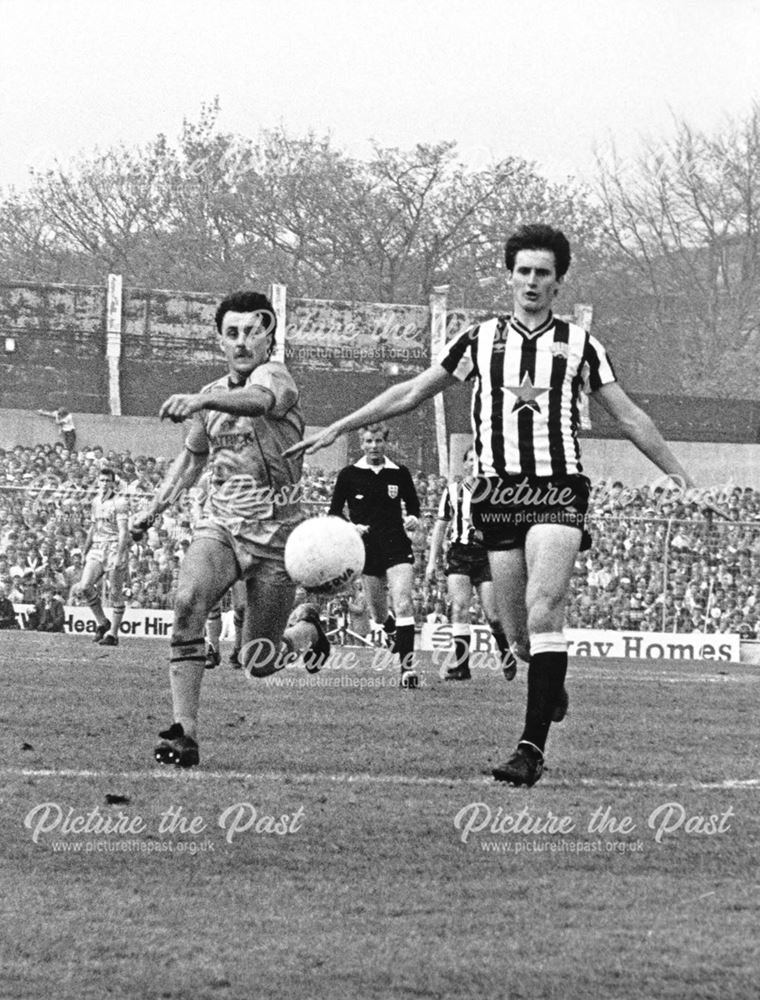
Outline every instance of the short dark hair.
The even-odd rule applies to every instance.
[[[219,305],[215,314],[215,322],[218,333],[221,334],[223,318],[228,311],[245,313],[250,312],[258,312],[266,315],[267,322],[267,332],[270,337],[270,344],[274,346],[274,339],[277,327],[277,320],[273,305],[267,296],[260,292],[248,291],[238,291],[226,297]]]
[[[545,250],[553,253],[555,260],[555,269],[557,278],[562,278],[569,268],[571,260],[571,254],[569,242],[561,231],[544,224],[529,224],[521,227],[507,239],[505,246],[505,260],[507,271],[513,272],[516,254],[522,250]]]
[[[390,428],[385,422],[378,422],[363,426],[361,429],[361,434],[362,438],[366,434],[381,434],[383,438],[387,442],[390,432]]]
[[[116,475],[113,467],[104,465],[99,469],[98,476],[106,476],[115,482]]]

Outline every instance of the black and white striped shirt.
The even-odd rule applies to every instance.
[[[471,521],[471,510],[472,486],[467,480],[449,483],[442,495],[439,503],[438,520],[450,522],[449,535],[450,544],[459,544],[470,545],[475,543],[475,530]]]
[[[604,347],[583,328],[550,315],[543,324],[532,332],[512,316],[494,318],[468,328],[448,343],[437,360],[450,374],[462,381],[475,381],[471,410],[477,475],[502,477],[507,475],[560,476],[582,472],[578,439],[581,394],[585,387],[592,392],[617,379]]]

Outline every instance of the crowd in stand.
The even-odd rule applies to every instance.
[[[701,505],[684,502],[660,488],[625,489],[618,483],[597,487],[590,526],[594,547],[579,556],[568,612],[569,627],[678,632],[736,632],[749,639],[760,636],[760,492],[749,488],[732,488],[720,499],[730,518],[725,522],[705,514]],[[92,499],[99,470],[105,463],[116,471],[119,486],[136,509],[154,490],[166,471],[169,459],[104,450],[97,446],[71,453],[61,441],[54,445],[0,449],[0,627],[10,626],[7,603],[35,605],[37,628],[60,630],[62,605],[76,603],[71,590],[81,573]],[[173,604],[178,572],[200,510],[200,492],[191,490],[151,528],[143,540],[130,547],[126,596],[130,607],[170,608]],[[414,478],[424,513],[413,539],[417,569],[414,599],[418,623],[446,618],[446,584],[442,566],[434,586],[425,587],[423,577],[428,544],[445,479],[417,474]],[[316,468],[305,470],[304,493],[306,513],[324,514],[330,500],[334,476]],[[355,630],[364,629],[361,589],[357,588],[324,606],[335,616],[345,616]],[[480,608],[473,604],[472,620],[481,621]]]

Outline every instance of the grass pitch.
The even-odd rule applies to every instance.
[[[250,681],[224,664],[204,678],[200,768],[189,773],[160,767],[151,761],[155,735],[170,719],[166,642],[125,639],[117,649],[101,649],[82,637],[0,632],[0,670],[3,680],[0,839],[2,999],[134,998],[144,1000],[467,998],[622,998],[747,999],[756,996],[759,964],[760,785],[757,720],[760,703],[760,669],[732,664],[573,659],[569,673],[570,715],[550,733],[547,773],[533,790],[517,790],[490,781],[490,767],[513,749],[524,711],[524,675],[510,684],[484,664],[467,684],[442,684],[428,655],[422,654],[425,682],[419,691],[400,691],[371,651],[357,651],[314,679],[297,667],[270,681]]]

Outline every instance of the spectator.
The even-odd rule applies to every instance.
[[[47,632],[64,632],[65,611],[62,599],[58,593],[54,593],[51,587],[45,587],[36,603],[30,619],[30,624],[36,631]]]
[[[59,408],[53,411],[37,410],[39,415],[53,419],[58,427],[62,437],[65,448],[70,452],[74,451],[76,447],[76,432],[73,418],[70,412],[63,408]]]
[[[4,583],[0,583],[0,630],[18,629],[19,626],[14,606],[12,602],[7,595],[7,590]]]

